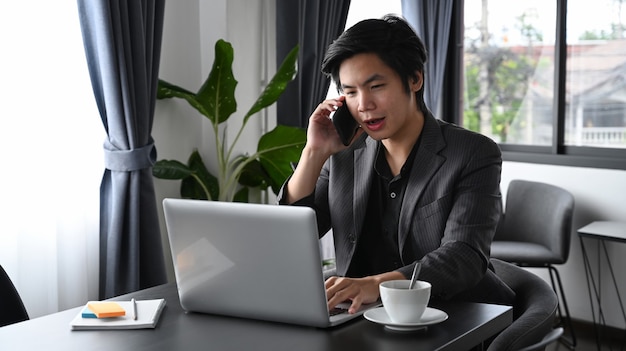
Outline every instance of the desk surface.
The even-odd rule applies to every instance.
[[[445,302],[433,305],[449,313],[449,319],[419,332],[403,333],[387,331],[384,327],[360,318],[338,327],[327,329],[296,326],[284,324],[185,312],[181,309],[175,284],[167,284],[118,297],[112,300],[127,300],[132,297],[140,299],[165,298],[167,303],[156,329],[91,331],[71,331],[69,323],[79,311],[80,307],[0,328],[0,343],[2,350],[76,350],[80,349],[99,350],[269,350],[329,351],[334,350],[466,350],[480,343],[508,326],[512,320],[512,308],[507,306],[472,303]]]
[[[608,221],[595,221],[579,229],[578,230],[578,234],[581,236],[591,237],[599,239],[606,240],[619,241],[626,242],[626,223],[622,222]]]

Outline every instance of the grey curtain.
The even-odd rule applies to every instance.
[[[165,0],[78,0],[79,15],[85,50],[94,94],[107,137],[104,143],[105,168],[100,191],[100,299],[106,298],[164,283],[166,278],[154,187],[151,171],[156,158],[156,150],[151,136],[157,87]]]
[[[441,97],[447,58],[448,46],[449,41],[453,6],[454,0],[424,0],[420,1],[410,0],[402,0],[402,14],[414,28],[424,43],[428,51],[428,60],[425,67],[425,88],[424,95],[426,106],[430,109],[434,116],[438,117],[439,102],[441,101]]]
[[[277,56],[279,64],[292,48],[299,44],[300,48],[298,60],[298,74],[294,81],[288,85],[285,91],[277,103],[278,124],[305,128],[308,123],[308,118],[315,108],[326,96],[330,82],[320,71],[321,62],[330,43],[343,32],[347,17],[350,0],[338,0],[334,1],[318,0],[277,0],[276,6]]]

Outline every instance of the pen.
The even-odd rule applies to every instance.
[[[131,299],[131,300],[133,307],[133,320],[137,320],[137,306],[136,302],[134,298]]]

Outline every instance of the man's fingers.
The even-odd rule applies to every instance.
[[[352,314],[357,312],[360,308],[362,304],[362,300],[360,296],[358,294],[353,300],[352,298],[352,303],[348,310],[349,313]]]

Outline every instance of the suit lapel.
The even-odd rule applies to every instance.
[[[399,220],[398,236],[400,253],[403,252],[405,242],[410,232],[410,225],[419,200],[425,188],[434,175],[445,161],[445,158],[437,154],[445,147],[445,141],[441,133],[438,122],[429,112],[425,117],[424,127],[420,136],[421,140],[411,170],[404,197]]]
[[[354,150],[354,184],[353,195],[354,193],[353,203],[354,225],[356,233],[361,233],[368,202],[370,191],[369,191],[374,171],[373,165],[376,153],[376,141],[368,137],[365,140],[365,146]]]

